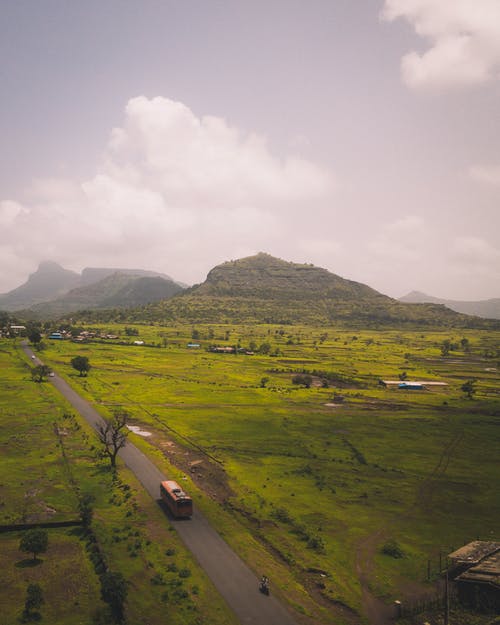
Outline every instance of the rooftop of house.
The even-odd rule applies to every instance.
[[[472,583],[477,582],[490,584],[494,586],[500,587],[500,544],[499,549],[494,553],[484,558],[476,565],[468,569],[458,576],[457,580]]]
[[[475,565],[496,552],[500,551],[500,543],[492,541],[473,541],[448,555],[448,558],[456,564],[461,563]]]

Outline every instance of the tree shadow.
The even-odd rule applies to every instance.
[[[36,559],[31,558],[27,558],[22,560],[15,563],[16,568],[32,568],[41,565],[44,561],[43,559],[35,558]]]
[[[68,530],[67,534],[70,536],[75,536],[80,538],[86,535],[85,527],[84,529],[82,526],[77,526],[73,528],[69,530]]]
[[[40,612],[36,611],[31,611],[29,612],[23,612],[20,621],[22,623],[37,622],[41,620],[42,616]]]

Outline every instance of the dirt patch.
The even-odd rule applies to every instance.
[[[166,432],[150,426],[141,424],[136,427],[145,428],[150,434],[148,442],[161,451],[167,460],[174,466],[190,476],[194,483],[212,499],[218,503],[223,504],[234,494],[228,483],[228,478],[224,466],[212,460],[200,450],[179,444]]]

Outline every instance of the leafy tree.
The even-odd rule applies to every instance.
[[[440,346],[442,356],[444,357],[448,356],[451,349],[452,348],[451,343],[449,339],[447,339],[442,342],[441,347]]]
[[[476,393],[476,379],[470,379],[461,386],[461,390],[466,394],[469,399],[472,399],[474,394]]]
[[[78,371],[81,377],[87,374],[91,367],[88,357],[79,355],[71,359],[71,364],[74,369]]]
[[[260,387],[264,389],[269,381],[269,377],[262,377],[260,381]]]
[[[310,387],[312,383],[312,376],[308,374],[298,374],[294,376],[293,375],[292,382],[293,384],[298,385],[302,385],[306,387],[306,388],[310,388]]]
[[[28,334],[28,338],[31,343],[35,345],[36,345],[41,342],[42,337],[40,332],[37,328],[33,328],[29,330]]]
[[[462,338],[460,342],[464,353],[470,353],[471,350],[469,340],[466,338]]]
[[[121,573],[108,571],[101,576],[101,595],[103,600],[110,605],[114,617],[117,622],[123,620],[124,604],[127,597],[128,590],[126,581]]]
[[[131,327],[127,327],[129,326],[125,327],[125,334],[128,336],[138,336],[139,334],[139,333],[138,329]]]
[[[98,436],[100,441],[103,445],[103,454],[109,458],[112,467],[116,468],[116,458],[120,449],[125,446],[127,437],[129,432],[127,428],[128,414],[126,411],[116,411],[111,420],[106,422],[98,427]]]
[[[406,380],[408,376],[406,371],[403,371],[403,372],[399,374],[399,379],[402,381]]]
[[[23,621],[30,620],[37,620],[41,617],[37,612],[44,602],[43,593],[39,584],[32,584],[34,583],[28,585],[26,594],[25,605],[23,613]]]
[[[270,353],[271,349],[271,344],[268,342],[263,342],[260,346],[258,350],[260,354],[262,354],[266,355]]]
[[[47,365],[37,365],[31,369],[31,376],[33,381],[40,383],[48,376],[51,370]]]
[[[20,541],[19,549],[24,552],[33,554],[33,560],[36,560],[37,554],[46,552],[48,545],[48,532],[43,529],[33,529],[25,531]]]
[[[81,520],[84,528],[88,530],[90,528],[93,516],[93,509],[92,504],[94,500],[93,496],[89,494],[86,494],[81,497],[79,504],[79,511]]]

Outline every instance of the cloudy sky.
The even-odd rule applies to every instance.
[[[398,298],[413,289],[452,299],[484,299],[500,295],[500,0],[84,0],[3,0],[0,5],[0,293],[22,284],[44,259],[78,271],[87,266],[134,267],[161,271],[190,284],[201,282],[214,265],[263,251],[290,261],[312,263]]]

